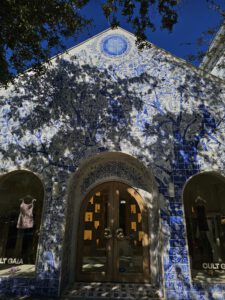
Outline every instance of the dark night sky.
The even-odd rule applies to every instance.
[[[197,52],[196,39],[201,36],[202,32],[207,31],[207,29],[218,25],[220,20],[219,14],[215,10],[211,9],[207,3],[207,0],[182,0],[178,8],[179,16],[178,22],[174,27],[174,28],[171,34],[166,30],[160,30],[160,24],[155,32],[148,32],[147,36],[149,41],[158,46],[165,49],[175,55],[184,59],[186,59],[188,54],[193,54]],[[82,10],[82,14],[93,19],[93,26],[87,31],[81,34],[76,42],[76,44],[89,38],[108,28],[109,28],[109,23],[103,15],[101,9],[101,0],[91,0],[87,6]],[[121,27],[132,32],[132,28],[123,18],[119,17]],[[74,41],[72,39],[68,39],[66,43],[68,48],[74,45]],[[223,8],[225,10],[225,0],[216,0]],[[156,24],[159,23],[159,16],[155,14],[154,20]],[[212,37],[208,37],[209,43]],[[207,49],[206,45],[203,49]]]

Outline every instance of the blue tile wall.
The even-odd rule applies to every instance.
[[[193,282],[190,275],[182,194],[185,183],[192,176],[203,170],[215,170],[224,176],[225,153],[224,148],[224,121],[225,87],[223,82],[215,77],[203,73],[188,64],[153,46],[140,52],[136,49],[133,36],[120,30],[104,32],[66,55],[55,59],[53,66],[49,66],[46,74],[38,78],[29,73],[19,77],[14,86],[0,92],[0,170],[2,174],[18,169],[27,169],[39,174],[45,184],[46,200],[36,277],[31,279],[21,278],[0,278],[0,294],[58,296],[62,274],[62,262],[63,230],[65,222],[66,193],[70,176],[78,169],[80,162],[100,152],[117,151],[129,154],[141,161],[151,170],[157,182],[159,194],[162,199],[160,214],[161,224],[167,235],[168,241],[165,246],[163,263],[165,295],[169,299],[185,300],[192,299],[225,299],[225,284],[210,284],[206,285]],[[59,182],[59,193],[55,197],[52,192],[53,182]],[[52,264],[47,261],[46,250],[55,254]],[[98,170],[101,174],[109,172],[113,166],[108,165],[102,170]],[[128,171],[121,166],[117,171],[123,173]],[[99,174],[93,174],[89,182]],[[172,184],[173,192],[168,189]],[[139,175],[130,173],[130,177]]]

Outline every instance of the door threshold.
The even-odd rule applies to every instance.
[[[76,282],[66,288],[61,297],[65,300],[74,299],[80,300],[79,299],[85,300],[86,299],[95,300],[99,300],[103,299],[107,300],[122,299],[126,300],[131,299],[145,300],[150,299],[158,299],[156,300],[163,299],[162,295],[160,298],[160,291],[154,287],[150,284],[142,283],[121,283],[99,282]]]

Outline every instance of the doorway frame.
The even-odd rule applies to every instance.
[[[151,277],[151,283],[155,286],[162,287],[163,283],[163,272],[162,239],[163,235],[161,229],[159,205],[159,194],[156,182],[150,168],[146,166],[136,158],[128,154],[120,152],[102,152],[94,155],[80,162],[78,170],[69,178],[68,186],[66,214],[66,225],[64,238],[62,267],[61,278],[61,283],[63,287],[66,283],[73,283],[77,281],[76,272],[77,254],[76,256],[77,242],[77,233],[80,209],[81,203],[87,193],[93,189],[97,185],[109,181],[119,181],[128,185],[135,189],[143,199],[148,211],[148,217],[149,221],[148,228],[149,235],[151,238],[150,251],[149,255],[151,263],[150,275]]]

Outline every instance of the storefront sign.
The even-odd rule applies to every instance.
[[[206,270],[225,270],[225,263],[202,263],[202,268]]]
[[[14,264],[18,265],[23,264],[23,259],[19,258],[0,258],[0,264]]]

